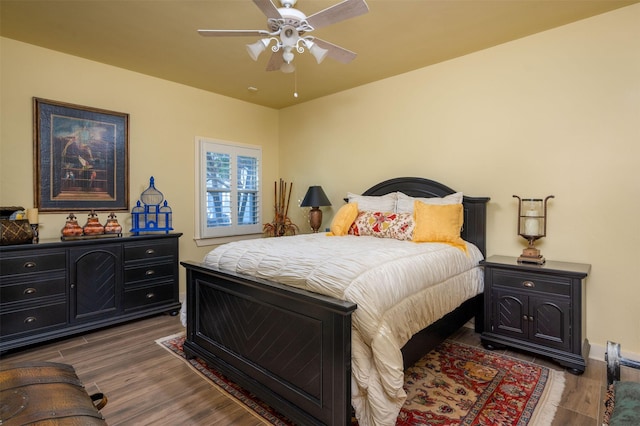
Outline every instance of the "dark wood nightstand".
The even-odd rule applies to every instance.
[[[585,329],[586,279],[591,266],[587,264],[548,261],[543,265],[519,264],[516,257],[492,256],[480,263],[485,267],[484,314],[484,331],[481,336],[482,342],[487,348],[507,346],[547,356],[566,367],[574,374],[584,373],[589,350]]]

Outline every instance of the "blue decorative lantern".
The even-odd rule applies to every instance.
[[[153,175],[151,176],[149,186],[141,195],[136,205],[132,210],[132,222],[133,228],[129,231],[136,236],[141,232],[162,232],[169,233],[172,229],[172,211],[162,193],[155,188]]]

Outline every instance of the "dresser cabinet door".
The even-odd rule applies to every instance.
[[[122,292],[120,284],[122,272],[121,265],[121,244],[112,244],[89,250],[81,248],[70,250],[70,286],[71,318],[72,322],[83,322],[111,316],[122,309]]]

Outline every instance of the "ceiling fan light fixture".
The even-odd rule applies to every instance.
[[[286,62],[282,64],[280,68],[280,71],[284,73],[291,73],[295,71],[295,65],[291,63],[286,63]]]
[[[285,48],[285,51],[284,51],[282,56],[284,61],[286,64],[290,64],[293,60],[294,59],[294,55],[290,48]]]
[[[266,48],[270,42],[270,39],[266,38],[263,38],[254,43],[248,44],[246,45],[247,51],[250,57],[255,61],[257,61],[259,56]]]
[[[324,60],[328,53],[328,49],[325,49],[321,47],[316,43],[311,42],[307,42],[307,45],[310,52],[315,58],[318,64],[319,64]]]

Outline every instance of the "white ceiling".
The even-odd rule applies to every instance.
[[[255,63],[247,54],[245,44],[256,41],[258,37],[201,37],[196,29],[266,29],[266,18],[252,0],[0,0],[0,32],[2,36],[258,104],[278,109],[403,73],[636,3],[640,0],[367,0],[370,13],[314,31],[314,35],[359,54],[351,64],[342,64],[328,58],[319,66],[307,52],[296,55],[297,73],[293,74],[264,71],[270,55],[264,52]],[[308,16],[333,5],[341,0],[299,0],[296,7]],[[293,97],[295,83],[300,97]]]

